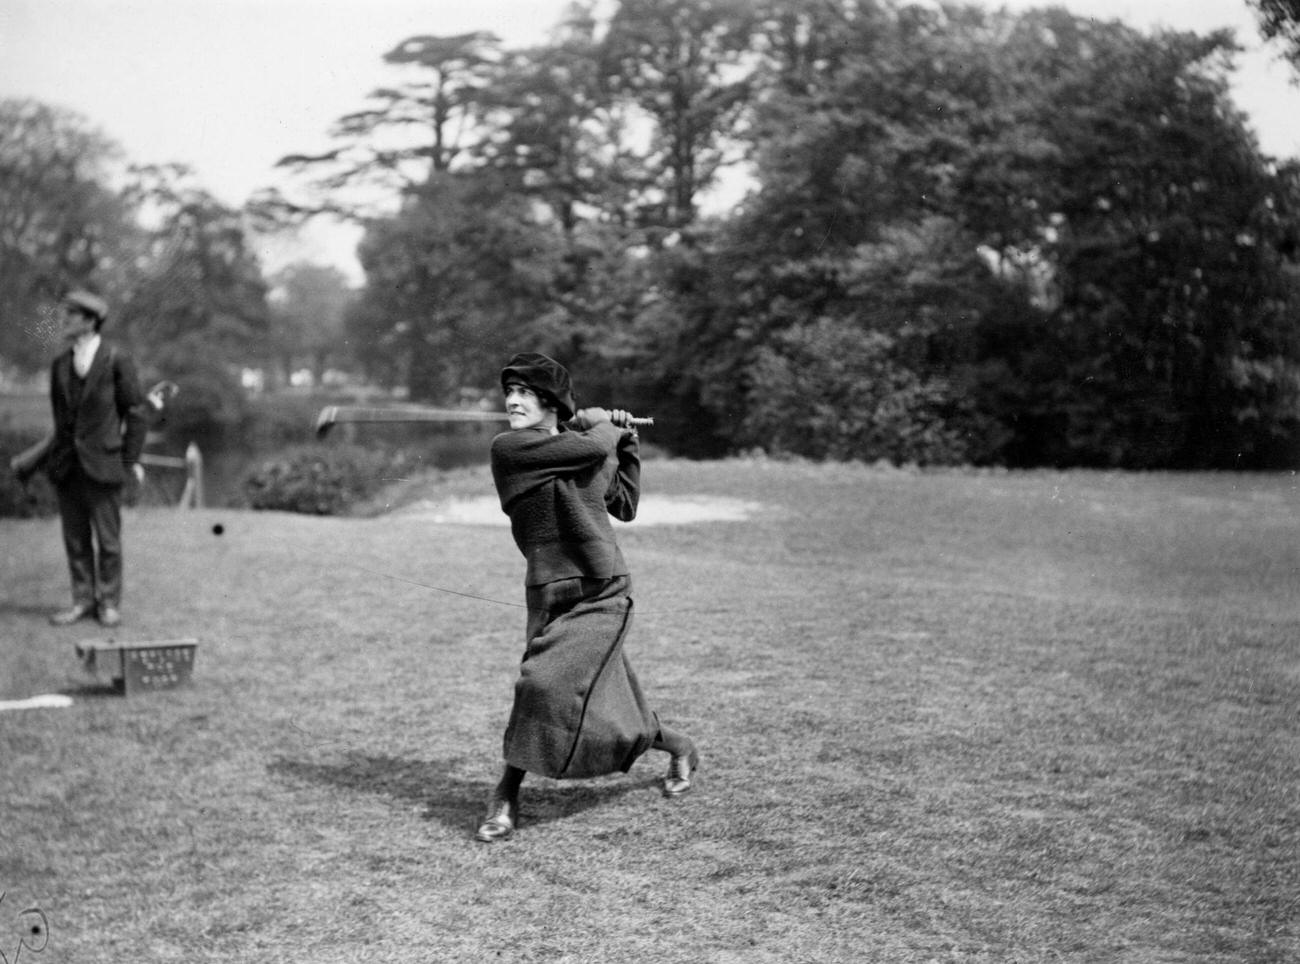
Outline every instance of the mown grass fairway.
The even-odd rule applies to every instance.
[[[489,848],[470,836],[497,772],[500,740],[522,643],[522,564],[505,528],[434,524],[405,518],[327,519],[230,511],[135,510],[127,518],[126,638],[200,638],[194,686],[124,699],[91,689],[71,653],[76,640],[105,636],[94,624],[54,631],[43,617],[66,600],[56,521],[0,521],[0,699],[71,692],[73,708],[0,712],[0,949],[12,960],[37,907],[49,922],[42,962],[746,962],[1288,962],[1300,960],[1300,524],[1295,476],[911,473],[751,461],[706,464],[647,462],[646,492],[730,496],[763,503],[751,521],[624,529],[620,534],[637,590],[638,618],[628,650],[663,718],[696,736],[705,758],[697,793],[670,803],[656,792],[664,759],[649,754],[628,775],[571,784],[529,779],[517,839]],[[491,491],[486,471],[466,471],[421,496]]]

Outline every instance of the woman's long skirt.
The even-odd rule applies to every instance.
[[[504,759],[509,764],[529,772],[555,778],[582,778],[627,771],[658,735],[659,726],[624,652],[624,642],[631,623],[630,577],[620,576],[607,579],[571,578],[527,589],[527,645],[516,687],[513,708],[504,739]]]

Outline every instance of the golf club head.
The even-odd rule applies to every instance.
[[[318,440],[326,437],[337,420],[337,406],[325,406],[318,414],[315,424],[315,435]]]

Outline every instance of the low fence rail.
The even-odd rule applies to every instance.
[[[197,445],[192,442],[187,446],[184,457],[166,456],[143,452],[139,461],[147,466],[176,470],[184,470],[186,474],[186,482],[176,508],[202,508],[204,504],[203,465],[202,455]]]

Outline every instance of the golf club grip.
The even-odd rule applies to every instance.
[[[631,429],[653,427],[655,423],[654,417],[638,417],[630,416],[622,426],[611,418],[608,420],[617,427]],[[569,430],[581,430],[596,424],[584,419],[580,420],[577,413],[563,423]],[[611,408],[602,409],[608,414],[616,410]],[[584,409],[579,408],[579,413]]]
[[[652,427],[655,423],[654,417],[630,417],[624,425],[620,426],[616,423],[610,422],[618,427],[627,428],[639,428]],[[578,424],[576,420],[572,420],[568,424],[571,428]]]

